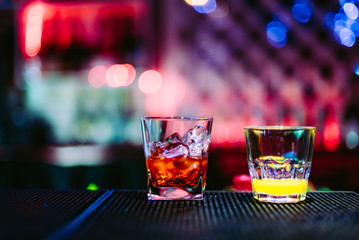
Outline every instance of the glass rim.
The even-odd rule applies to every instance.
[[[208,121],[213,120],[213,117],[208,117],[190,116],[171,116],[161,117],[157,116],[157,117],[144,116],[140,118],[143,120],[164,120],[162,121],[171,120],[180,120],[197,121]]]
[[[285,126],[277,125],[275,126],[248,126],[243,128],[246,130],[278,130],[289,131],[306,130],[316,130],[316,127],[310,126]]]

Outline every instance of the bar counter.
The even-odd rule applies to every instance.
[[[215,191],[206,191],[204,201],[148,201],[145,190],[101,190],[97,191],[77,190],[57,190],[1,189],[0,194],[0,239],[187,239],[311,239],[359,239],[359,194],[355,192],[309,192],[306,201],[294,204],[280,204],[262,203],[252,198],[251,192]]]

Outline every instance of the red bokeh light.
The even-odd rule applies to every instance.
[[[39,52],[41,48],[41,40],[43,24],[44,11],[45,11],[43,4],[40,2],[28,6],[26,10],[26,14],[25,18],[26,23],[25,30],[25,51],[27,55],[31,57],[36,56]]]
[[[328,151],[333,151],[337,149],[339,145],[340,141],[340,133],[339,124],[336,122],[329,122],[324,125],[323,139],[324,143],[324,148]]]
[[[18,12],[18,32],[20,48],[25,57],[32,57],[40,54],[42,57],[56,53],[61,54],[72,51],[71,47],[78,46],[85,48],[92,49],[99,52],[105,52],[117,49],[119,45],[123,44],[124,35],[138,35],[136,26],[141,18],[148,10],[146,4],[138,1],[118,2],[75,2],[67,1],[63,2],[35,1],[30,0],[24,4],[19,6]],[[116,33],[107,38],[105,36],[109,35],[115,29]],[[127,28],[122,27],[122,24],[128,24]]]

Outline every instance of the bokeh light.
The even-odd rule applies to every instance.
[[[108,86],[113,88],[120,87],[127,81],[128,77],[128,72],[126,67],[122,65],[118,64],[114,64],[107,69],[106,74],[106,82]]]
[[[140,90],[145,93],[147,94],[151,94],[157,92],[161,87],[162,83],[162,79],[161,75],[157,71],[151,70],[147,70],[141,74],[138,80],[138,85]]]
[[[350,29],[351,29],[355,36],[356,37],[358,37],[359,35],[359,23],[358,21],[350,20],[352,21],[348,21],[348,25]]]
[[[185,0],[186,3],[192,6],[202,6],[206,4],[209,0]]]
[[[334,27],[335,27],[339,25],[346,26],[347,16],[345,14],[341,13],[336,13],[338,14],[335,14],[333,19],[334,23]]]
[[[347,17],[354,20],[358,18],[358,8],[352,3],[345,3],[343,7],[345,13]]]
[[[351,47],[356,43],[356,39],[359,35],[358,9],[354,3],[347,1],[340,2],[343,7],[339,9],[338,13],[328,12],[325,16],[324,21],[326,26],[333,31],[334,36],[337,41],[342,45],[347,47]]]
[[[35,3],[37,4],[29,5],[27,12],[25,31],[25,51],[27,55],[31,57],[36,56],[39,52],[41,48],[41,41],[43,22],[44,8],[42,4],[40,3]]]
[[[356,40],[355,35],[351,29],[347,28],[342,28],[339,32],[339,36],[341,44],[345,46],[349,47],[353,46]]]
[[[272,20],[274,21],[269,22],[266,27],[267,37],[269,43],[275,47],[281,47],[285,45],[287,40],[287,28],[282,22],[277,20]]]
[[[106,71],[107,71],[106,67],[102,66],[95,66],[89,71],[88,76],[88,82],[91,87],[96,88],[102,87],[106,82]]]
[[[308,2],[304,3],[297,3],[293,5],[292,10],[292,14],[295,20],[301,23],[305,23],[309,21],[311,17],[312,13],[312,9]]]
[[[213,12],[217,7],[217,5],[216,0],[208,0],[205,4],[199,5],[193,5],[192,3],[193,8],[198,12],[204,14]]]
[[[325,24],[329,29],[334,30],[334,18],[336,14],[333,12],[328,12],[325,14],[324,21]]]
[[[134,80],[136,76],[136,71],[134,67],[130,64],[122,64],[122,66],[124,66],[127,70],[128,77],[126,81],[121,85],[123,86],[127,86],[131,84]]]
[[[350,131],[349,131],[346,137],[346,145],[349,149],[353,149],[357,147],[359,142],[359,140],[358,133],[352,130]]]
[[[333,151],[337,149],[339,145],[340,141],[340,133],[339,124],[336,122],[332,122],[324,125],[324,131],[323,135],[324,147],[327,151]]]
[[[98,190],[98,186],[94,183],[90,183],[87,187],[86,189],[90,191],[97,191]]]
[[[338,1],[341,7],[342,6],[343,7],[345,3],[346,3],[352,0],[338,0]]]
[[[354,73],[359,76],[359,63],[358,61],[354,68]]]

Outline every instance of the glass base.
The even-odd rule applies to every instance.
[[[203,200],[203,193],[199,194],[193,194],[186,189],[176,188],[171,188],[167,187],[165,188],[159,188],[159,194],[157,194],[150,192],[147,194],[148,198],[148,200]]]
[[[252,181],[253,197],[259,201],[277,203],[294,203],[305,200],[307,191],[308,183],[308,179],[293,179],[289,178],[285,179],[272,179],[268,178],[260,179],[254,179],[253,177]]]
[[[262,202],[279,203],[297,203],[297,202],[305,200],[306,196],[306,194],[300,194],[282,195],[274,195],[263,193],[259,193],[253,192],[253,197],[258,200]]]
[[[197,186],[192,188],[170,187],[155,187],[152,183],[150,179],[148,182],[148,200],[203,200],[203,195],[205,186],[201,177],[200,176],[200,180]]]

